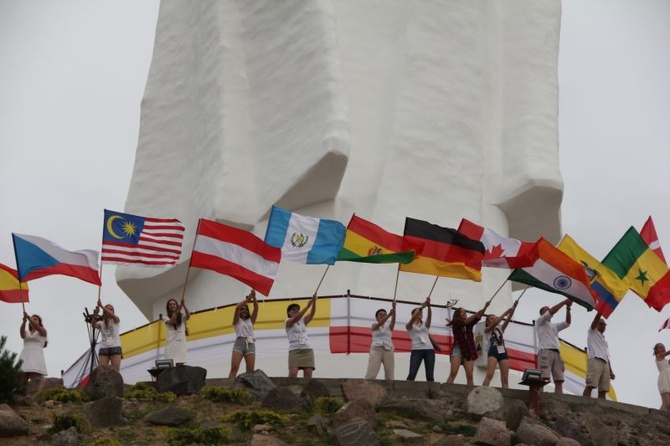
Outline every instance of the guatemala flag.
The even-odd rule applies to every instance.
[[[343,247],[346,231],[345,226],[338,221],[307,217],[273,206],[269,220],[265,238],[265,242],[269,245],[282,249],[282,261],[309,264],[334,264],[339,253]]]

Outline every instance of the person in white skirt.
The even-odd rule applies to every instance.
[[[44,327],[41,317],[36,314],[29,316],[24,310],[22,323],[20,329],[20,335],[23,340],[24,345],[19,358],[22,362],[21,369],[21,381],[23,385],[32,380],[38,381],[47,375],[46,363],[43,350],[47,345],[47,331]]]
[[[396,303],[393,301],[391,310],[387,313],[386,309],[379,309],[375,314],[376,322],[371,326],[372,336],[368,366],[366,373],[365,379],[370,380],[376,379],[377,375],[382,364],[384,365],[384,372],[385,380],[390,381],[394,380],[394,347],[392,339],[392,334],[395,326],[396,316]]]
[[[662,400],[662,404],[659,410],[669,412],[670,410],[670,364],[666,356],[670,355],[670,351],[666,351],[665,344],[659,343],[654,346],[654,353],[657,367],[659,371],[658,383],[658,389]]]
[[[238,303],[235,309],[232,323],[235,330],[236,338],[233,348],[231,360],[231,368],[229,374],[229,379],[234,379],[237,375],[243,357],[246,365],[246,372],[249,373],[253,372],[255,368],[255,359],[256,351],[255,346],[254,325],[256,321],[258,313],[258,305],[256,297],[255,290],[252,290],[248,296],[242,302]],[[249,312],[249,304],[252,304],[253,310]]]
[[[185,324],[190,317],[190,312],[186,306],[183,297],[180,304],[174,298],[167,301],[166,306],[166,311],[167,315],[164,319],[167,331],[166,340],[165,355],[166,359],[172,359],[176,366],[182,366],[186,361],[186,350],[187,352],[186,340],[187,332]]]

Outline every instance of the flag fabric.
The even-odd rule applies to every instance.
[[[414,249],[416,258],[411,262],[400,266],[400,271],[471,280],[476,281],[481,281],[481,268],[485,250],[483,244],[464,235],[452,228],[445,228],[428,222],[407,217],[404,230],[403,245],[403,250]]]
[[[346,235],[343,247],[337,257],[337,261],[350,261],[368,263],[408,263],[412,261],[414,257],[414,251],[410,250],[404,252],[402,244],[403,240],[402,236],[388,232],[380,227],[362,218],[353,215],[346,229]]]
[[[659,332],[665,329],[666,329],[670,328],[670,319],[667,319],[659,329]]]
[[[271,212],[265,237],[265,242],[270,245],[281,249],[283,261],[307,264],[334,264],[339,253],[343,246],[346,230],[345,226],[339,221],[304,216],[273,206]]]
[[[537,242],[538,257],[533,266],[514,270],[509,277],[510,280],[529,285],[546,291],[563,295],[569,298],[578,304],[590,310],[596,307],[598,303],[598,295],[590,286],[590,281],[582,265],[554,246],[544,238],[540,238]]]
[[[463,218],[459,226],[458,231],[471,239],[481,241],[485,247],[485,252],[482,265],[487,267],[506,268],[520,268],[530,266],[535,262],[537,253],[535,249],[535,243],[523,242],[516,239],[503,236],[490,229],[483,227]]]
[[[598,295],[598,305],[594,308],[605,317],[609,317],[620,302],[628,292],[628,284],[622,280],[611,270],[600,262],[574,241],[569,235],[565,235],[558,245],[558,249],[565,253],[574,260],[582,264],[590,280],[591,287]]]
[[[630,227],[623,236],[601,262],[616,273],[618,277],[627,282],[630,288],[643,299],[648,306],[660,312],[665,305],[670,301],[670,278],[668,266],[657,256],[643,239],[634,227]]]
[[[0,263],[0,300],[9,303],[20,303],[29,301],[28,282],[19,282],[18,277],[18,272],[10,267]]]
[[[281,250],[267,244],[250,232],[205,219],[200,219],[189,266],[211,270],[230,276],[249,286],[263,295],[268,296],[275,280],[281,258]]]
[[[22,281],[28,281],[51,275],[64,275],[74,277],[96,285],[101,285],[98,269],[98,252],[94,250],[69,251],[46,239],[35,236],[16,234],[12,234],[16,259],[19,278]]]
[[[652,250],[663,262],[667,264],[667,262],[665,258],[658,239],[653,221],[650,215],[648,219],[644,224],[640,232],[642,238]]]
[[[176,264],[181,254],[185,228],[179,220],[172,218],[157,218],[145,217],[105,210],[104,217],[101,261],[105,263],[126,264],[141,264],[153,266],[171,266]]]

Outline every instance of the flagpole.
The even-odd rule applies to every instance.
[[[494,298],[501,290],[508,280],[508,278],[503,281],[503,282],[492,296],[487,302],[489,304],[491,303]]]
[[[435,280],[428,295],[428,298],[430,298],[434,289],[435,289],[436,284],[440,276],[436,276]]]
[[[396,301],[396,298],[398,285],[400,268],[400,264],[398,264],[398,267],[396,277],[394,292],[393,297],[393,303],[397,302]]]
[[[21,280],[19,278],[19,289],[21,298],[21,302],[24,315],[26,313],[25,302],[23,290],[21,283],[22,284]]]
[[[530,287],[526,287],[515,301],[514,304],[518,304],[518,302],[519,302],[521,298],[524,294]]]
[[[315,289],[314,295],[317,295],[319,289],[327,273],[330,266],[331,265],[327,265],[326,269],[323,274],[319,283],[317,286],[316,291]]]
[[[181,299],[183,302],[185,298],[185,294],[189,276],[190,274],[191,263],[193,254],[193,250],[195,249],[195,243],[196,243],[202,218],[198,220],[198,224],[196,230],[196,235],[194,239],[194,243],[192,248],[191,255],[189,259],[189,262],[182,292]]]

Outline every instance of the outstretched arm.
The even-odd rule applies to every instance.
[[[394,316],[394,309],[392,308],[381,321],[375,322],[372,326],[372,331],[377,330],[387,322],[387,320],[393,316]]]
[[[188,320],[190,317],[190,312],[187,307],[186,307],[184,298],[182,298],[179,307],[178,312],[180,308],[184,310],[184,320]]]
[[[424,302],[427,309],[427,314],[425,324],[427,328],[430,328],[432,319],[432,308],[430,304],[430,297],[428,297],[425,302]]]
[[[314,303],[315,299],[316,298],[312,297],[305,307],[301,309],[301,310],[298,314],[293,317],[289,318],[286,322],[286,327],[288,328],[292,327],[296,323],[302,318],[304,317],[306,313]]]
[[[29,319],[29,318],[28,314],[24,311],[21,325],[20,326],[20,336],[23,340],[25,337],[25,328],[26,324]]]
[[[304,321],[305,321],[305,325],[309,324],[313,318],[315,314],[316,308],[316,304],[317,296],[318,295],[314,294],[311,299],[312,304],[310,310],[309,314],[306,315]]]
[[[478,311],[470,316],[465,320],[464,324],[467,325],[471,324],[476,318],[481,318],[490,304],[490,302],[486,302],[483,308]]]
[[[551,315],[553,315],[557,313],[564,305],[571,305],[572,301],[569,299],[564,299],[566,300],[560,302],[552,307],[548,310]]]
[[[518,299],[509,310],[508,308],[508,314],[506,319],[501,328],[501,331],[505,331],[512,318],[517,306],[518,302]]]
[[[406,329],[409,331],[417,320],[421,317],[422,311],[425,308],[426,304],[426,302],[422,303],[419,309],[419,311],[414,312],[409,320],[406,325]]]
[[[390,310],[391,317],[391,321],[389,325],[389,329],[392,331],[394,330],[396,319],[396,303],[397,302],[393,301],[391,311]]]
[[[252,290],[250,294],[252,307],[252,311],[250,317],[252,324],[255,324],[258,314],[258,310],[259,308],[256,296],[255,290]]]
[[[593,330],[597,329],[598,325],[599,322],[601,318],[601,314],[598,312],[597,311],[591,325],[591,330]]]
[[[103,316],[107,316],[111,318],[114,322],[118,324],[120,321],[119,317],[115,315],[116,314],[106,309],[99,299],[98,301],[98,305],[100,309],[101,307],[103,314]]]

